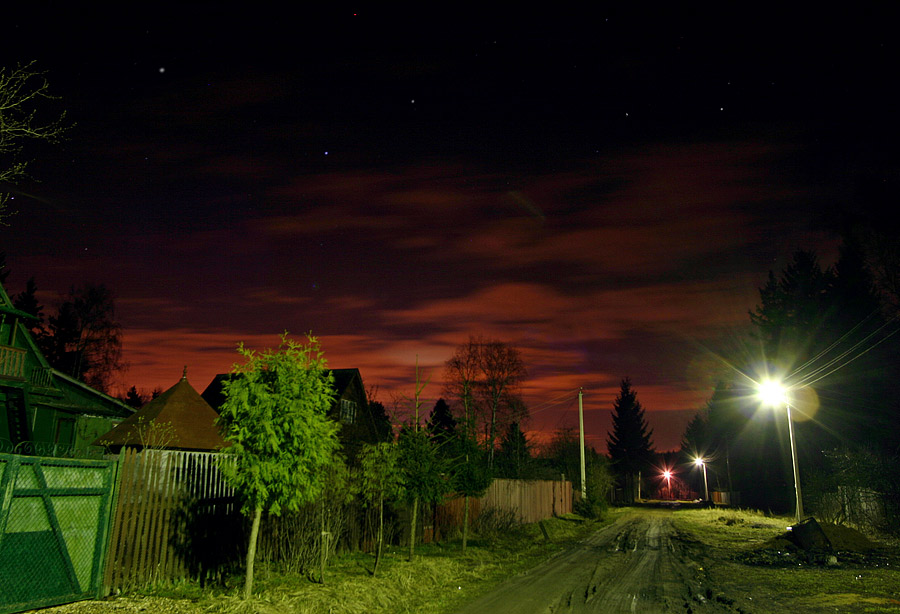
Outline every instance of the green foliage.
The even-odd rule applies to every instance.
[[[407,426],[401,430],[398,440],[398,466],[403,484],[401,492],[402,497],[408,504],[416,500],[424,502],[437,502],[448,491],[448,484],[445,475],[446,467],[428,433],[422,429],[417,429]]]
[[[466,438],[458,437],[453,444],[454,454],[449,466],[450,484],[453,491],[462,496],[475,497],[481,497],[490,485],[493,479],[493,475],[487,460],[487,455],[484,450],[479,447],[473,438]]]
[[[243,364],[236,364],[232,372],[238,376],[226,380],[223,390],[225,397],[218,420],[224,439],[232,444],[222,452],[235,461],[222,463],[226,477],[245,498],[244,513],[260,508],[276,515],[283,509],[296,510],[302,505],[315,501],[321,492],[335,453],[338,449],[338,425],[326,415],[334,397],[333,378],[328,371],[317,338],[308,335],[306,345],[291,340],[284,332],[278,350],[267,349],[259,353],[240,345],[238,351],[247,361]]]
[[[365,503],[377,505],[381,499],[392,499],[399,494],[403,485],[403,477],[398,466],[398,445],[390,443],[383,442],[376,444],[364,444],[358,458],[360,466],[360,492]]]
[[[609,496],[614,481],[609,459],[589,446],[585,451],[585,473],[586,499],[578,502],[576,512],[585,517],[592,518],[596,517],[608,507]],[[553,472],[544,479],[557,479],[562,473],[572,482],[576,491],[580,491],[580,441],[578,435],[571,429],[565,429],[557,432],[545,450],[543,460]]]

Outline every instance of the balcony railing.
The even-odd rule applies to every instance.
[[[42,367],[36,366],[31,369],[30,380],[32,385],[36,387],[52,387],[52,369],[48,367]]]
[[[18,379],[24,379],[24,368],[26,353],[24,349],[7,346],[0,346],[0,377]]]

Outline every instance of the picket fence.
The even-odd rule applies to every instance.
[[[233,489],[226,484],[218,470],[216,454],[160,450],[138,451],[126,448],[120,455],[117,502],[114,514],[103,587],[108,594],[157,582],[188,578],[204,581],[219,576],[238,563],[245,546],[242,542],[242,520]]]

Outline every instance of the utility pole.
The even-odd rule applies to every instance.
[[[580,444],[580,466],[581,488],[581,497],[583,502],[586,498],[586,479],[585,456],[585,442],[583,418],[583,392],[580,387],[578,397]]]

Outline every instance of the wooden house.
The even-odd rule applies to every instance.
[[[96,437],[132,414],[133,410],[125,404],[51,367],[37,346],[29,330],[29,323],[35,320],[34,316],[14,308],[4,288],[0,284],[0,451],[30,454],[53,455],[66,455],[84,453]]]

